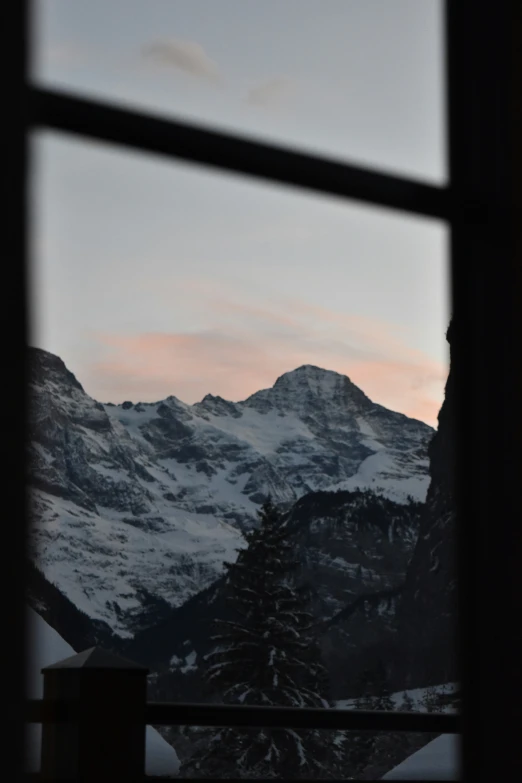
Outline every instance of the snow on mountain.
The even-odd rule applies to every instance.
[[[76,654],[73,648],[33,610],[28,608],[28,620],[30,643],[30,651],[27,688],[27,697],[31,699],[43,699],[43,679],[41,669]],[[175,751],[158,733],[154,728],[146,726],[146,774],[153,775],[176,776],[179,770],[179,761]],[[27,729],[26,742],[26,772],[40,772],[41,725],[30,724]]]
[[[173,503],[173,492],[179,492],[179,483],[157,459],[145,441],[145,446],[121,424],[107,415],[103,406],[91,399],[58,358],[38,350],[32,354],[32,392],[30,453],[33,521],[32,555],[47,579],[58,586],[75,605],[94,619],[107,622],[120,636],[131,636],[145,604],[159,609],[180,605],[189,597],[213,581],[221,572],[223,561],[234,557],[236,548],[241,545],[238,531],[212,513],[193,513]]]
[[[208,394],[201,402],[189,406],[172,396],[158,403],[102,404],[93,400],[59,358],[42,350],[30,349],[32,403],[30,456],[34,529],[31,554],[46,577],[91,618],[107,622],[119,636],[129,636],[211,584],[221,574],[223,561],[233,559],[242,539],[238,529],[255,523],[257,507],[269,495],[288,506],[310,491],[366,488],[403,504],[409,496],[423,501],[429,484],[427,447],[434,431],[425,424],[376,405],[345,376],[308,365],[280,377],[272,387],[236,404]]]
[[[215,579],[221,571],[223,561],[235,557],[235,549],[241,545],[237,531],[211,516],[192,515],[178,508],[166,517],[146,517],[141,519],[104,506],[91,513],[69,501],[36,491],[33,498],[34,519],[33,534],[33,555],[49,581],[60,586],[69,599],[81,610],[94,619],[107,622],[119,636],[131,636],[136,626],[132,617],[139,617],[144,604],[152,602],[179,605]],[[158,502],[160,512],[165,510]]]
[[[134,439],[153,448],[162,465],[174,474],[184,490],[178,500],[189,510],[198,512],[209,497],[220,513],[234,521],[251,516],[255,507],[268,492],[281,502],[294,500],[309,491],[368,488],[401,502],[409,495],[420,501],[425,499],[429,481],[426,448],[434,432],[427,425],[374,404],[345,376],[315,367],[304,366],[280,377],[272,388],[258,392],[242,402],[232,403],[208,394],[199,404],[187,405],[172,397],[153,405],[140,403],[104,407],[112,420],[121,424]]]

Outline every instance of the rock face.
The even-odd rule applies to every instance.
[[[454,480],[455,471],[454,436],[454,377],[451,367],[445,390],[445,398],[439,414],[439,427],[429,446],[430,470],[430,483],[425,504],[420,511],[418,535],[403,583],[372,595],[363,593],[327,622],[329,630],[324,636],[333,649],[342,650],[346,669],[350,669],[350,676],[356,676],[360,670],[381,663],[385,665],[392,689],[396,690],[455,681],[458,676],[456,665],[456,594],[457,584],[455,563],[456,543],[456,522]],[[451,348],[451,324],[447,336]]]
[[[455,557],[456,545],[455,526],[456,522],[454,490],[455,459],[454,450],[454,377],[450,368],[445,393],[445,399],[439,414],[439,428],[429,447],[431,481],[421,522],[419,536],[407,574],[403,595],[398,607],[397,624],[402,654],[396,669],[398,679],[406,683],[422,680],[426,683],[450,682],[456,678],[456,578]],[[447,336],[451,349],[451,324]]]
[[[419,521],[423,506],[419,503],[399,504],[369,491],[343,492],[324,492],[310,493],[297,502],[290,512],[287,524],[302,566],[300,579],[312,588],[316,618],[326,625],[362,595],[384,594],[402,587],[410,558],[418,536]]]
[[[32,405],[30,456],[34,528],[31,553],[46,579],[90,618],[106,625],[122,637],[129,637],[164,618],[221,576],[222,562],[235,557],[235,550],[242,545],[240,529],[255,524],[257,507],[268,495],[288,509],[310,492],[370,490],[395,503],[408,505],[410,496],[423,502],[429,484],[427,447],[433,433],[429,426],[375,404],[345,376],[307,365],[280,377],[272,388],[258,392],[243,402],[234,403],[209,395],[193,406],[172,397],[157,403],[102,404],[93,400],[59,358],[43,351],[31,349],[31,383]],[[325,551],[333,583],[335,554]],[[346,550],[350,567],[355,567],[354,552]]]

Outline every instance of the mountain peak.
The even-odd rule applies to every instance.
[[[311,364],[306,364],[298,367],[294,370],[286,372],[276,380],[274,387],[280,384],[300,384],[307,383],[312,389],[320,387],[322,389],[333,386],[340,381],[344,380],[351,383],[351,380],[346,376],[332,370],[328,370]]]
[[[295,369],[287,372],[282,375],[342,375],[335,371],[319,367],[320,366],[309,364],[304,364],[299,366]]]
[[[316,413],[323,412],[332,405],[341,410],[352,409],[364,410],[373,405],[367,396],[346,376],[334,371],[307,364],[299,367],[282,375],[277,379],[272,388],[263,390],[254,394],[245,401],[246,405],[265,411],[271,407],[281,410],[292,410],[303,413],[309,408],[313,408]]]
[[[335,371],[324,369],[314,365],[307,364],[299,367],[292,371],[285,373],[276,380],[273,389],[282,389],[304,391],[309,395],[330,400],[334,399],[338,400],[340,394],[344,396],[348,395],[357,397],[361,400],[369,401],[365,394],[354,384],[349,377]]]
[[[31,382],[36,383],[41,383],[45,381],[54,381],[63,384],[67,386],[71,386],[83,392],[83,388],[75,376],[66,366],[62,359],[56,355],[43,349],[31,346],[28,346],[28,362]]]
[[[218,395],[207,394],[200,402],[194,404],[193,407],[198,413],[210,413],[216,415],[221,415],[239,417],[241,413],[236,404],[225,399]]]

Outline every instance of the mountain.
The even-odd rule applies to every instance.
[[[171,397],[156,403],[103,404],[92,399],[58,357],[37,349],[30,349],[31,393],[30,474],[33,527],[31,554],[44,578],[86,615],[123,638],[132,636],[170,616],[171,611],[212,584],[221,574],[223,561],[235,558],[235,550],[242,545],[241,529],[255,524],[257,507],[269,494],[287,510],[309,493],[368,491],[401,506],[424,500],[429,484],[427,447],[434,431],[423,423],[376,405],[344,375],[306,365],[281,376],[272,387],[235,404],[210,395],[192,406]]]
[[[307,492],[321,490],[371,488],[403,502],[409,495],[424,500],[427,489],[427,446],[433,432],[427,425],[374,404],[347,377],[311,366],[304,366],[280,377],[272,388],[255,393],[244,402],[234,403],[209,395],[194,405],[188,405],[171,396],[159,403],[151,404],[126,402],[119,406],[109,405],[105,408],[111,419],[124,426],[130,435],[142,443],[174,478],[179,488],[175,503],[191,512],[218,514],[231,523],[247,524],[255,520],[255,510],[269,494],[279,503],[292,503]]]

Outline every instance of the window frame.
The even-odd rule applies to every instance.
[[[484,0],[445,0],[447,138],[449,151],[449,184],[441,188],[293,150],[105,104],[31,86],[28,73],[30,2],[19,0],[10,10],[16,60],[9,62],[15,93],[6,124],[13,216],[6,226],[14,260],[4,266],[13,310],[3,312],[10,383],[3,390],[4,409],[13,410],[4,448],[10,456],[10,477],[6,485],[6,502],[20,511],[7,533],[10,559],[19,565],[11,581],[6,621],[12,629],[7,684],[13,719],[9,725],[9,746],[20,763],[23,757],[23,703],[26,643],[24,614],[26,545],[29,517],[26,498],[27,370],[25,360],[29,331],[29,276],[30,216],[28,190],[30,132],[37,128],[46,128],[216,168],[348,199],[446,220],[450,233],[452,311],[459,315],[453,327],[452,370],[455,380],[455,411],[458,608],[459,612],[458,661],[462,691],[462,767],[464,780],[522,779],[522,755],[518,750],[522,725],[522,631],[515,622],[502,621],[494,595],[504,596],[512,618],[522,614],[522,540],[514,520],[521,519],[522,501],[517,489],[522,469],[522,425],[515,414],[522,387],[517,361],[520,357],[522,166],[517,139],[522,138],[521,75],[522,44],[520,3],[500,0],[492,6]],[[485,639],[481,611],[488,617],[489,637]]]

